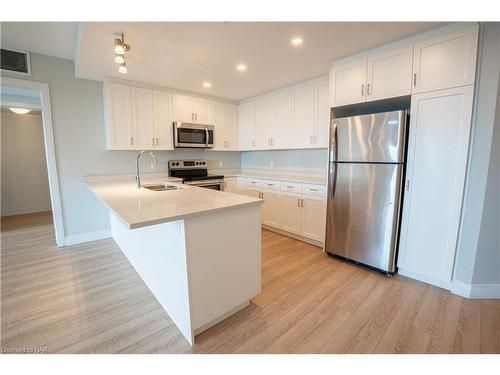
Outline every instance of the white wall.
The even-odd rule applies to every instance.
[[[500,251],[498,239],[500,228],[498,224],[499,198],[498,181],[499,124],[499,113],[500,41],[500,23],[485,23],[480,26],[480,44],[478,60],[478,73],[476,79],[475,103],[472,124],[466,187],[462,215],[462,220],[454,273],[454,279],[465,284],[478,283],[485,283],[500,284],[500,270],[499,263]]]
[[[472,284],[500,284],[500,85],[499,83],[497,98],[495,124],[491,149],[491,154],[482,216],[473,277]]]
[[[282,171],[291,173],[298,172],[304,172],[316,175],[326,175],[327,159],[327,149],[307,149],[303,150],[283,150],[241,152],[241,169],[252,169]]]
[[[15,114],[7,110],[2,110],[1,115],[1,212],[2,216],[48,211],[51,209],[45,154],[41,113],[31,113],[24,115]]]
[[[57,165],[65,233],[66,237],[91,232],[97,232],[109,229],[110,225],[107,211],[92,193],[85,188],[83,181],[84,175],[135,173],[135,158],[138,152],[128,151],[105,151],[105,135],[102,94],[102,82],[74,78],[73,61],[31,53],[32,76],[26,79],[49,83]],[[180,158],[205,158],[211,160],[210,167],[217,167],[219,160],[224,161],[224,168],[240,168],[240,157],[238,152],[227,153],[198,150],[188,151],[170,151],[156,152],[160,162],[160,169],[166,171],[168,160]],[[148,171],[150,161],[144,158],[143,163],[143,170]],[[18,76],[9,75],[14,78],[21,78]],[[10,74],[2,72],[6,77]]]

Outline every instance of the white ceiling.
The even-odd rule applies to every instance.
[[[77,24],[74,22],[1,22],[1,44],[2,48],[22,50],[32,52],[73,60],[74,58]]]
[[[341,23],[337,22],[319,23],[273,22],[251,23],[165,22],[149,23],[85,23],[82,30],[76,72],[78,76],[100,80],[107,76],[122,78],[238,100],[311,78],[327,74],[331,62],[336,59],[428,30],[443,25],[434,23]],[[113,57],[113,43],[114,33],[124,30],[126,41],[132,48],[126,56],[128,71],[126,75],[118,73]],[[297,35],[304,39],[303,45],[297,48],[291,46],[290,39]],[[244,62],[248,67],[247,73],[240,73],[235,70],[236,63]],[[203,81],[209,81],[213,85],[208,89],[202,87]]]
[[[147,83],[231,99],[239,100],[297,82],[327,74],[330,63],[334,60],[444,25],[443,23],[403,23],[385,22],[373,23],[351,22],[237,22],[233,23],[213,22],[142,22],[119,23],[115,22],[89,23],[80,24],[81,29],[77,32],[75,23],[2,23],[2,47],[21,49],[71,59],[76,55],[75,72],[77,77],[99,80],[112,77]],[[126,55],[128,74],[120,74],[114,61],[113,40],[118,31],[124,31],[127,43],[132,47]],[[290,40],[294,36],[301,36],[304,40],[303,46],[297,48],[291,47]],[[245,73],[236,72],[235,67],[241,61],[249,67]],[[204,81],[211,81],[212,87],[208,89],[201,86]]]

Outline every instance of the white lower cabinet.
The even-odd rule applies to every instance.
[[[467,160],[473,96],[473,85],[457,88],[430,92],[412,96],[406,183],[401,231],[401,237],[398,264],[401,273],[443,287],[448,288],[451,280],[459,227]]]
[[[264,200],[262,207],[262,224],[263,224],[275,227],[280,227],[281,223],[281,201],[280,192],[262,191],[261,196]]]
[[[224,180],[224,191],[232,193],[237,193],[237,181],[235,177],[225,177]]]
[[[283,192],[281,199],[281,217],[282,229],[288,232],[296,234],[300,234],[301,230],[301,222],[302,214],[301,216],[300,198],[301,194],[294,194]]]
[[[301,232],[303,236],[319,241],[324,241],[326,212],[326,202],[324,197],[303,196],[301,203]]]
[[[324,242],[324,237],[326,210],[326,185],[306,184],[294,182],[270,180],[263,180],[254,178],[238,177],[236,180],[236,185],[237,193],[263,199],[261,218],[262,224],[272,228],[276,228],[289,233],[319,242]]]

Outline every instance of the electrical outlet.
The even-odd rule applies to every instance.
[[[221,168],[223,167],[223,161],[219,161],[218,163],[218,167]]]
[[[274,161],[271,160],[269,163],[269,167],[272,168],[274,168]]]

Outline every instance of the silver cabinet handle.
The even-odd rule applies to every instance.
[[[295,188],[292,186],[288,186],[288,185],[286,187],[291,189]]]
[[[297,207],[300,207],[300,198],[298,198],[297,201]]]
[[[364,83],[361,87],[361,95],[364,96],[365,96],[364,89],[365,91],[365,87]]]
[[[310,139],[310,144],[313,144],[313,137],[311,134]]]
[[[370,91],[371,85],[369,82],[367,85],[367,94],[370,95],[371,95],[371,89]]]
[[[317,136],[315,135],[313,135],[313,140],[315,145],[317,142]]]
[[[319,190],[318,189],[314,189],[310,188],[307,190],[318,192]]]
[[[130,145],[133,145],[133,137],[130,137]]]
[[[271,142],[271,146],[274,146],[274,140],[272,137]]]
[[[253,139],[251,143],[253,148],[254,146],[255,148],[255,140]]]
[[[157,138],[155,138],[156,146],[159,146],[159,139]]]
[[[413,78],[413,86],[416,87],[417,85],[417,73],[414,73]]]
[[[197,113],[193,114],[195,115],[195,119],[197,122]]]
[[[304,207],[304,199],[301,199],[301,207]]]
[[[155,146],[155,138],[152,138],[152,145]]]

